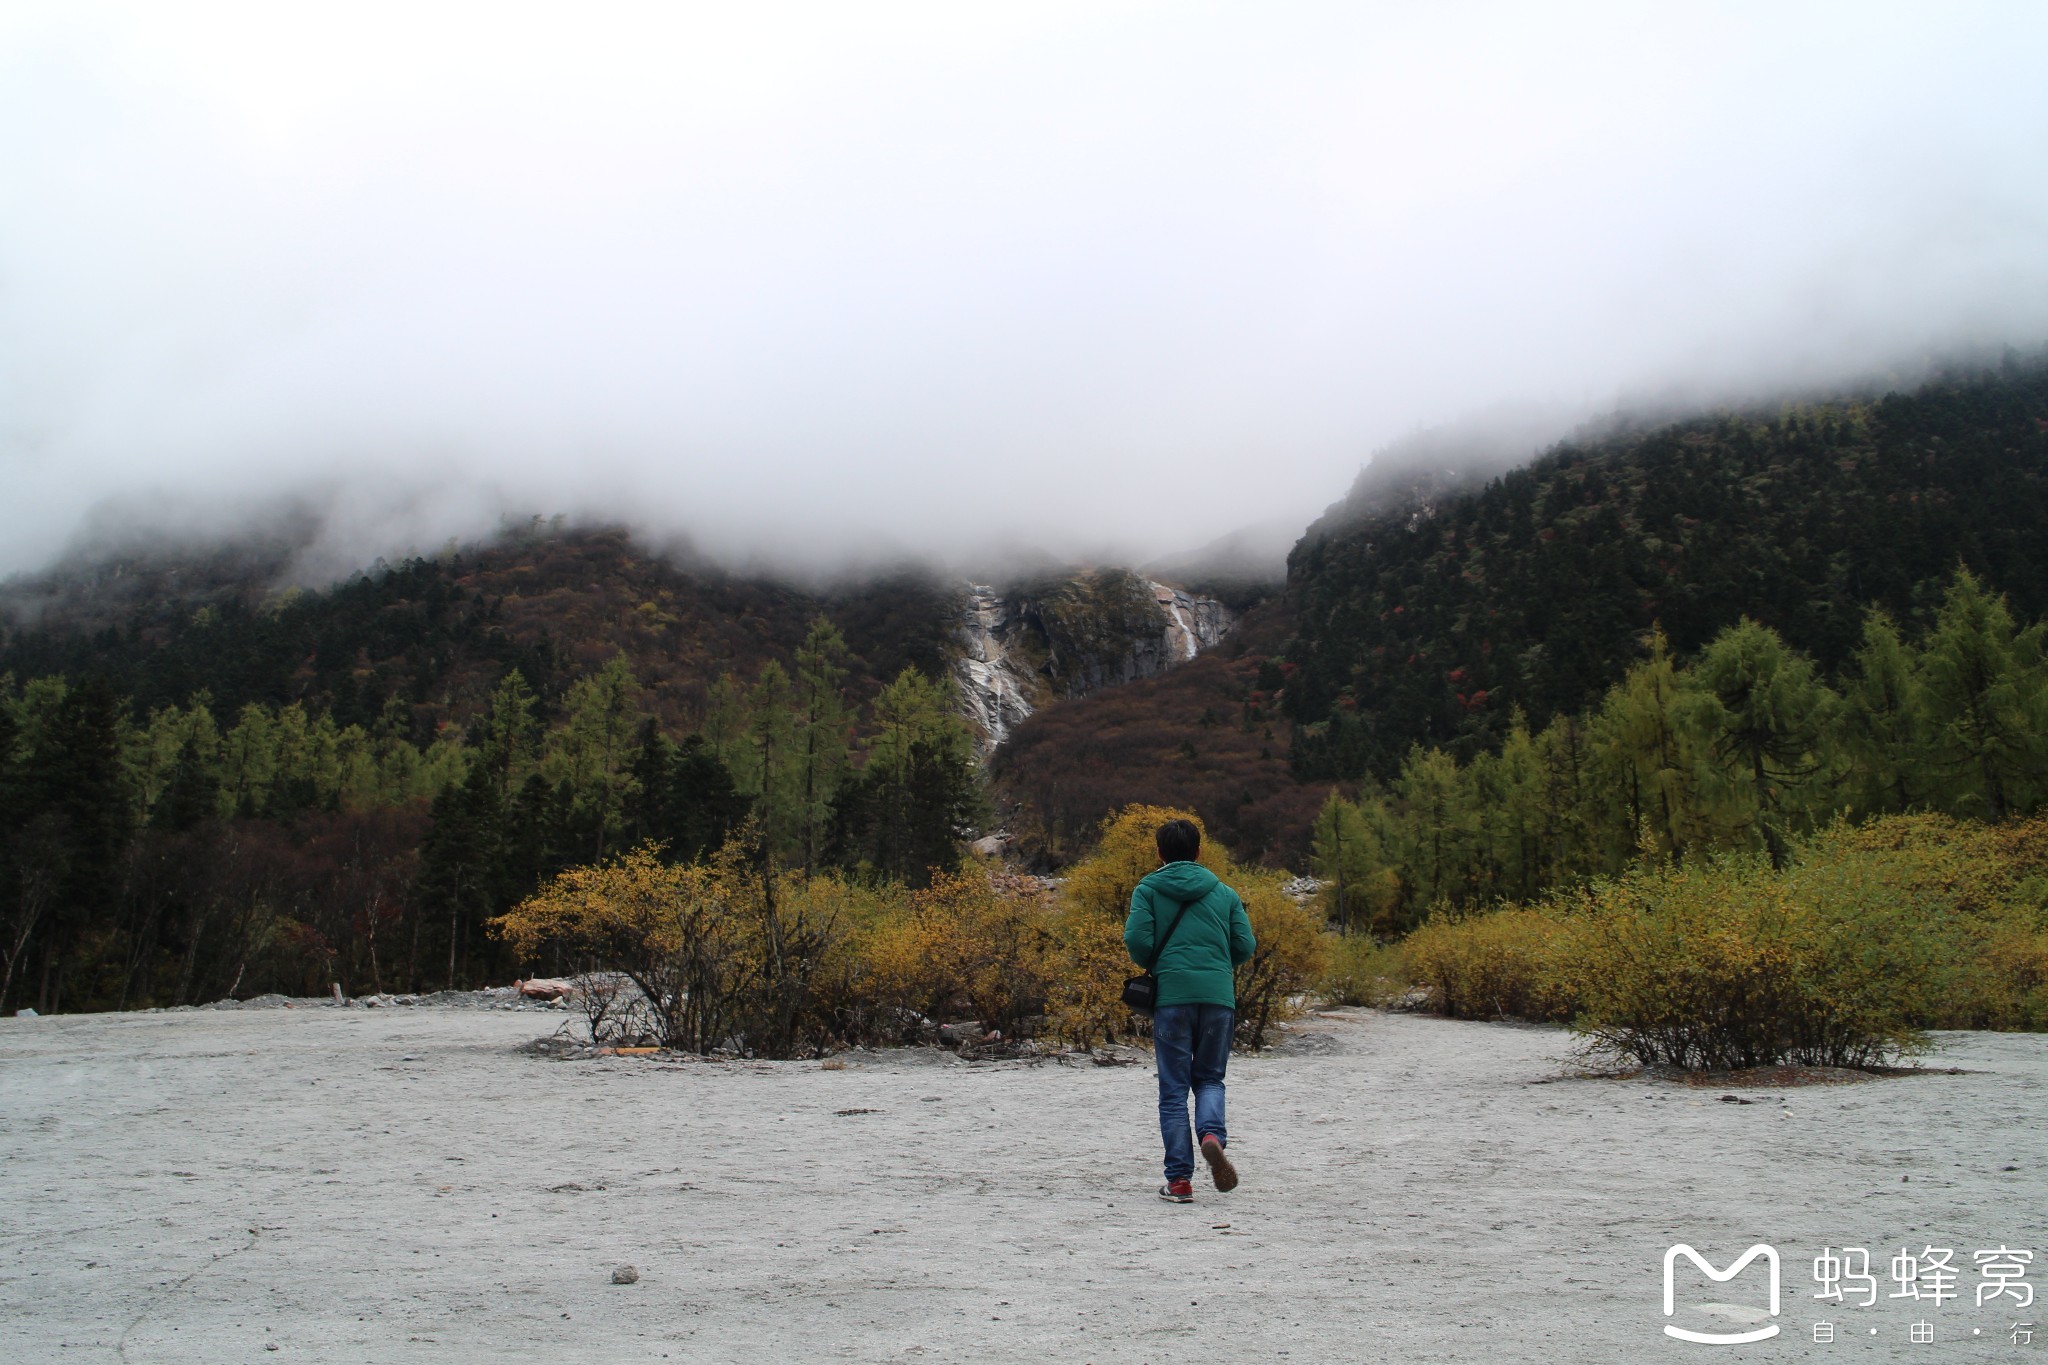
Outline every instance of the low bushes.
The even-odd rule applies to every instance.
[[[1327,975],[1331,958],[1330,936],[1320,916],[1283,894],[1284,874],[1239,870],[1232,884],[1240,891],[1257,944],[1253,958],[1236,971],[1237,1039],[1242,1046],[1255,1049],[1265,1046],[1272,1025],[1301,1013],[1302,1002]]]
[[[820,1047],[832,1031],[814,987],[846,944],[830,883],[807,885],[794,876],[767,871],[749,838],[739,837],[702,864],[666,866],[654,846],[643,846],[605,864],[568,869],[491,926],[527,959],[550,947],[630,978],[643,1003],[614,1002],[607,1008],[616,1018],[631,1013],[663,1045],[701,1052],[734,1045],[768,1056],[788,1056]],[[600,1019],[592,1017],[593,1036],[601,1030]]]
[[[1401,945],[1408,968],[1439,1011],[1461,1017],[1571,1020],[1596,1051],[1646,1064],[1728,1070],[1780,1063],[1857,1066],[1886,1061],[1924,1048],[1927,1029],[1947,1027],[2043,1028],[2048,1016],[2048,819],[1988,828],[1937,816],[1907,816],[1830,829],[1810,840],[1783,872],[1755,858],[1732,857],[1684,866],[1647,866],[1535,904],[1424,925]]]
[[[1435,916],[1395,947],[1328,932],[1319,915],[1282,894],[1280,875],[1234,866],[1224,851],[1205,842],[1202,861],[1240,890],[1260,946],[1237,975],[1240,1045],[1255,1047],[1314,994],[1339,1003],[1383,1003],[1416,984],[1438,1011],[1462,1018],[1571,1021],[1593,1050],[1647,1065],[1730,1070],[1781,1063],[1863,1066],[1918,1051],[1932,1028],[2048,1029],[2048,819],[1990,827],[1929,815],[1830,828],[1806,843],[1784,871],[1740,855],[1685,866],[1651,865],[1536,903],[1465,917]],[[1185,812],[1134,806],[1106,823],[1097,854],[1074,868],[1056,894],[1037,879],[974,871],[938,877],[923,891],[769,872],[746,831],[701,864],[669,867],[652,847],[564,873],[495,924],[523,956],[557,948],[590,970],[622,972],[635,988],[592,1015],[592,1029],[700,1051],[729,1046],[764,1056],[800,1056],[843,1044],[911,1042],[940,1020],[971,1018],[1013,1040],[1043,1031],[1079,1046],[1146,1033],[1119,999],[1131,967],[1120,936],[1132,888],[1157,865],[1152,831]]]
[[[1564,1020],[1571,1017],[1574,1003],[1559,973],[1555,955],[1558,917],[1548,909],[1521,907],[1465,918],[1432,918],[1403,941],[1402,950],[1410,977],[1428,992],[1434,1009],[1454,1017],[1476,1019]]]
[[[1342,934],[1326,931],[1327,958],[1325,970],[1315,989],[1317,994],[1329,1005],[1378,1007],[1393,1004],[1404,998],[1412,985],[1408,958],[1399,944],[1382,944],[1364,931]]]
[[[1873,878],[1777,874],[1759,859],[1730,859],[1703,866],[1643,869],[1569,897],[1552,958],[1557,984],[1578,1001],[1576,1024],[1594,1050],[1645,1064],[1720,1071],[1789,1063],[1831,1066],[1869,1066],[1925,1046],[1918,1020],[1925,1019],[1942,959],[1940,935],[1924,933],[1926,905]]]
[[[1081,1045],[1122,1037],[1143,1036],[1147,1026],[1121,1005],[1122,982],[1135,972],[1121,939],[1131,895],[1140,880],[1159,866],[1153,832],[1169,819],[1199,821],[1191,812],[1135,805],[1111,817],[1104,825],[1096,853],[1071,871],[1060,894],[1059,969],[1053,988],[1053,1022],[1063,1036]],[[1240,892],[1257,942],[1255,956],[1236,970],[1237,1044],[1251,1048],[1262,1047],[1272,1026],[1298,1012],[1301,1004],[1327,970],[1330,950],[1321,920],[1280,892],[1284,875],[1233,865],[1226,851],[1205,837],[1199,861]]]
[[[866,1004],[887,1011],[897,1026],[868,1032],[900,1035],[887,1041],[915,1041],[915,1021],[968,1016],[1011,1039],[1026,1031],[1027,1022],[1042,1017],[1058,967],[1053,905],[1048,894],[1035,879],[970,872],[937,875],[929,887],[910,894],[904,905],[883,913],[853,956],[866,967]]]
[[[1122,929],[1131,891],[1158,864],[1151,840],[1159,823],[1184,813],[1139,807],[1110,820],[1097,855],[1076,867],[1056,895],[1040,879],[979,870],[937,875],[924,890],[768,872],[751,829],[697,865],[670,866],[648,845],[602,864],[565,871],[492,925],[526,959],[551,949],[584,966],[585,1002],[593,1036],[616,1042],[649,1037],[668,1046],[701,1052],[724,1048],[775,1057],[815,1054],[836,1045],[919,1041],[939,1021],[971,1019],[1013,1041],[1043,1032],[1077,1045],[1144,1035],[1144,1025],[1120,1004],[1121,983],[1135,971],[1123,947]],[[1237,975],[1240,1044],[1257,1048],[1328,974],[1332,940],[1315,916],[1281,893],[1282,874],[1236,868],[1219,848],[1204,846],[1203,861],[1241,890],[1259,947]],[[620,991],[610,973],[620,973],[633,987]]]

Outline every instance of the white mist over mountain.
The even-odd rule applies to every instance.
[[[223,526],[282,496],[312,496],[363,555],[430,546],[527,510],[620,518],[742,560],[973,556],[996,544],[1157,557],[1260,523],[1304,524],[1348,487],[1368,452],[1421,427],[1508,401],[1582,417],[1644,392],[1714,399],[1911,366],[1936,350],[2048,338],[2046,9],[2026,5],[1600,6],[1093,3],[1080,5],[13,5],[0,19],[0,572],[56,555],[111,498],[131,523]]]

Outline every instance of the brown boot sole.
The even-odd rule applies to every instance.
[[[1229,1192],[1238,1186],[1239,1177],[1222,1144],[1212,1141],[1206,1141],[1200,1145],[1201,1154],[1209,1166],[1215,1188],[1220,1192]]]

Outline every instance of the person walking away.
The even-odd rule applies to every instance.
[[[1240,896],[1198,861],[1201,833],[1190,820],[1172,820],[1157,829],[1155,840],[1161,866],[1134,889],[1123,937],[1132,960],[1158,980],[1153,1033],[1165,1182],[1158,1193],[1169,1202],[1192,1203],[1193,1154],[1197,1144],[1219,1193],[1237,1186],[1239,1177],[1227,1153],[1225,1074],[1235,1028],[1234,968],[1252,958],[1256,942]],[[1195,1144],[1190,1144],[1189,1094],[1193,1093]]]

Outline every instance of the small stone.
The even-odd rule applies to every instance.
[[[636,1268],[631,1265],[621,1265],[613,1270],[611,1277],[611,1282],[616,1285],[628,1285],[637,1283],[640,1277]]]

